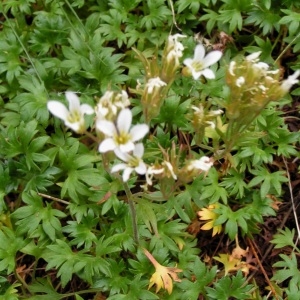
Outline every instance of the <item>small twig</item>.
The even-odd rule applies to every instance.
[[[292,205],[285,215],[278,229],[282,229],[284,227],[287,220],[289,216],[293,209]],[[265,260],[269,255],[269,254],[274,247],[273,243],[272,245],[271,243],[269,246],[264,253],[264,254],[261,259],[262,262],[266,261]],[[258,270],[254,270],[251,274],[247,279],[248,282],[254,277]]]
[[[58,202],[65,204],[65,205],[69,205],[70,203],[64,200],[54,197],[51,196],[46,194],[40,193],[38,192],[37,194],[42,197]]]
[[[176,21],[174,8],[172,0],[167,1],[169,2],[172,13],[173,23],[178,30],[181,31],[182,31],[178,26]]]
[[[27,294],[25,290],[25,288],[28,292],[29,290],[30,292],[28,284],[26,282],[19,274],[17,270],[15,270],[15,275],[17,279],[21,284],[21,288],[23,293],[23,295]]]
[[[255,248],[250,238],[247,238],[247,242],[249,243],[251,250],[254,255],[261,270],[270,288],[270,289],[274,296],[276,300],[278,300],[278,298],[275,290],[263,266],[258,256]]]
[[[297,34],[289,44],[284,48],[275,61],[274,64],[276,64],[287,51],[296,40],[300,37],[300,33],[298,34]]]
[[[293,188],[292,188],[290,175],[288,169],[287,163],[284,157],[282,157],[286,168],[286,172],[289,182],[288,180],[288,184],[290,195],[294,217],[297,230],[298,236],[297,242],[299,241],[300,237],[300,229],[299,225],[298,218],[295,205],[293,194]]]

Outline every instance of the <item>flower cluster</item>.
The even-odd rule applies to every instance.
[[[226,114],[229,119],[233,119],[236,121],[240,118],[246,120],[252,121],[253,117],[251,116],[255,115],[271,101],[275,101],[280,99],[288,92],[292,85],[298,83],[297,77],[300,75],[300,71],[296,71],[293,75],[289,76],[286,80],[280,81],[280,74],[279,70],[270,70],[269,64],[259,61],[260,52],[256,52],[249,55],[242,61],[232,61],[229,66],[226,76],[226,81],[230,88],[231,96],[226,106]]]
[[[119,93],[111,91],[106,91],[106,92],[99,100],[95,110],[96,110],[97,121],[104,120],[114,120],[120,110],[124,109],[130,105],[130,100],[129,102],[128,94],[124,90],[120,93]]]
[[[162,80],[168,83],[173,81],[175,77],[176,72],[180,65],[179,59],[183,56],[183,52],[184,48],[183,44],[178,40],[186,37],[185,35],[177,34],[176,34],[174,35],[169,36],[167,44],[164,50],[163,59],[162,63],[161,76]]]
[[[157,57],[148,58],[141,52],[136,49],[133,49],[136,53],[138,57],[143,63],[145,71],[145,79],[143,89],[139,83],[135,91],[135,92],[141,95],[141,101],[143,109],[143,113],[146,123],[148,123],[159,114],[161,108],[171,84],[176,77],[176,73],[180,66],[179,60],[183,55],[184,46],[179,40],[186,37],[180,34],[170,35],[169,37],[162,55],[161,63],[158,62]]]
[[[259,61],[260,52],[256,52],[251,54],[243,59],[239,59],[231,62],[227,71],[225,79],[229,88],[230,92],[226,98],[223,105],[226,110],[226,115],[229,120],[225,135],[224,141],[226,145],[226,151],[222,154],[230,152],[233,146],[240,138],[248,127],[266,106],[272,101],[278,101],[287,93],[293,84],[298,83],[297,77],[300,75],[300,71],[297,71],[286,79],[282,81],[280,79],[281,75],[279,70],[271,70],[268,64]]]
[[[109,151],[114,151],[117,157],[123,161],[123,163],[116,165],[112,168],[112,172],[116,172],[120,170],[124,170],[123,175],[123,181],[126,182],[134,169],[136,173],[143,175],[146,173],[146,166],[142,159],[144,152],[143,144],[136,144],[134,143],[140,140],[148,133],[149,129],[148,125],[144,124],[139,124],[132,127],[132,112],[127,108],[120,111],[115,122],[104,119],[97,122],[96,127],[98,130],[105,134],[105,139],[99,144],[99,153],[105,153]]]
[[[86,129],[85,115],[95,114],[95,128],[101,141],[97,150],[101,153],[113,151],[116,157],[123,162],[112,166],[112,173],[123,170],[123,182],[127,181],[133,171],[141,175],[146,175],[146,181],[148,185],[152,185],[152,178],[157,177],[177,180],[185,177],[190,179],[202,172],[207,172],[213,164],[212,160],[205,156],[197,160],[188,161],[180,170],[176,162],[167,158],[157,165],[147,166],[142,159],[144,152],[144,145],[138,142],[145,137],[150,127],[146,124],[139,124],[132,126],[132,113],[129,108],[130,102],[126,91],[121,91],[120,93],[108,90],[99,100],[94,110],[89,104],[81,104],[77,95],[73,92],[66,92],[66,97],[69,103],[69,109],[57,100],[50,100],[47,105],[50,112],[55,116],[63,120],[65,125],[77,133],[85,133]],[[171,82],[175,79],[176,73],[180,65],[179,60],[183,55],[184,46],[179,40],[185,37],[184,35],[177,34],[169,36],[163,54],[161,64],[157,64],[156,57],[150,62],[140,51],[134,49],[146,67],[145,82],[141,93],[137,87],[136,93],[141,95],[141,102],[143,107],[144,117],[147,123],[158,114],[169,89]],[[214,78],[214,74],[208,67],[219,60],[223,54],[219,51],[213,51],[206,55],[203,45],[197,45],[194,59],[187,59],[183,62],[190,70],[195,80],[202,75],[208,78]],[[220,114],[220,110],[205,114],[201,105],[197,107],[193,106],[197,122],[205,126],[210,126],[214,128],[214,117]]]
[[[203,139],[205,135],[205,131],[207,127],[212,128],[210,129],[215,130],[218,116],[219,116],[224,112],[220,109],[216,110],[209,110],[206,108],[200,103],[198,106],[192,106],[191,108],[193,109],[193,113],[191,117],[192,125],[195,131],[195,139],[196,143],[202,143]]]
[[[96,114],[96,129],[104,134],[105,136],[98,149],[100,153],[105,153],[109,151],[114,151],[116,156],[124,162],[113,167],[111,172],[116,172],[120,170],[124,170],[123,175],[123,180],[127,181],[133,170],[137,173],[142,175],[146,173],[146,166],[142,159],[144,148],[142,144],[134,144],[145,136],[149,130],[148,125],[142,124],[131,126],[132,120],[132,114],[129,108],[125,108],[130,104],[127,93],[123,91],[119,93],[108,91],[100,98],[95,110],[88,104],[80,104],[80,100],[76,94],[72,92],[66,92],[66,97],[69,103],[69,110],[61,102],[54,100],[48,101],[47,106],[50,112],[55,116],[63,120],[66,126],[78,133],[83,133],[86,129],[84,114]]]

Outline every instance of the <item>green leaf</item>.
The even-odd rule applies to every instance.
[[[18,219],[16,223],[17,227],[16,231],[20,234],[27,234],[32,237],[32,236],[41,235],[40,229],[42,229],[42,232],[52,240],[54,241],[61,233],[61,224],[58,218],[62,218],[67,215],[61,211],[54,209],[48,204],[44,206],[42,198],[38,196],[36,192],[31,191],[31,193],[23,192],[23,200],[27,205],[19,208],[12,214],[12,218]]]
[[[291,231],[288,227],[285,227],[283,230],[281,229],[278,230],[278,233],[276,233],[271,241],[271,243],[275,244],[274,248],[283,248],[287,246],[291,246],[292,248],[296,247],[295,243],[294,242],[295,231],[294,227]]]
[[[155,207],[157,207],[157,204],[154,204],[147,200],[141,199],[139,199],[137,205],[136,204],[137,215],[145,224],[150,232],[154,231],[154,234],[158,235],[157,222],[157,218],[155,212]]]
[[[17,235],[10,229],[6,227],[2,227],[0,233],[0,241],[1,239],[0,248],[0,271],[4,271],[5,270],[7,274],[8,275],[14,271],[16,264],[16,255],[19,250],[24,247],[26,241],[22,238]]]
[[[300,272],[298,268],[298,265],[296,256],[294,252],[292,252],[290,257],[284,254],[279,254],[282,260],[277,262],[272,266],[275,268],[282,268],[279,270],[277,270],[272,278],[272,280],[282,282],[290,278],[290,283],[293,284],[299,284],[300,280]]]
[[[252,285],[246,283],[246,279],[239,270],[236,276],[227,276],[223,277],[214,283],[214,288],[209,287],[205,287],[208,296],[212,299],[223,300],[227,300],[232,298],[235,299],[251,299],[251,295]]]
[[[52,284],[51,280],[48,276],[47,278],[36,278],[36,280],[28,286],[30,292],[35,295],[31,297],[28,298],[28,300],[57,300],[62,299],[64,296],[55,291],[55,289]]]
[[[20,299],[18,294],[18,290],[17,288],[22,284],[14,283],[6,289],[5,293],[0,295],[1,296],[1,300],[18,300]]]
[[[186,279],[184,279],[177,285],[183,290],[182,294],[182,298],[187,299],[197,299],[200,294],[204,294],[205,292],[205,288],[210,285],[213,281],[216,275],[217,269],[217,267],[213,267],[212,269],[208,269],[206,265],[197,257],[194,264],[193,269],[192,269],[194,273],[192,273],[196,276],[196,280],[190,281]]]

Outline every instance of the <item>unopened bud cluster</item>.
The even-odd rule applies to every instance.
[[[184,35],[176,34],[169,37],[163,52],[160,64],[155,56],[151,59],[146,58],[144,54],[136,49],[134,49],[138,57],[143,63],[145,71],[145,82],[142,90],[139,85],[134,92],[141,95],[141,102],[143,107],[143,111],[146,123],[148,123],[159,114],[161,106],[163,103],[171,84],[175,79],[177,70],[180,66],[180,62],[179,60],[183,55],[184,46],[178,40],[185,37]]]
[[[112,121],[115,120],[120,110],[124,109],[130,105],[130,102],[127,93],[124,91],[119,92],[111,91],[106,91],[104,95],[100,98],[97,105],[95,109],[97,118],[99,121],[104,119]]]
[[[260,52],[256,52],[248,56],[241,61],[232,61],[227,71],[226,78],[226,82],[230,89],[230,95],[225,106],[226,108],[226,114],[229,119],[237,120],[242,119],[246,122],[247,120],[252,121],[253,119],[269,102],[278,100],[284,96],[289,90],[292,85],[298,82],[296,78],[300,75],[298,71],[284,81],[280,81],[280,70],[270,70],[268,64],[259,61]]]
[[[205,135],[205,128],[209,127],[213,129],[215,129],[216,125],[216,118],[224,112],[220,109],[216,110],[210,110],[206,109],[201,103],[197,106],[192,106],[193,112],[191,119],[193,127],[195,131],[195,139],[196,143],[202,143],[203,139]]]

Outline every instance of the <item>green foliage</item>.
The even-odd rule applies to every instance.
[[[219,176],[217,172],[218,171],[212,170],[208,175],[203,181],[203,190],[200,197],[200,200],[209,199],[211,199],[209,201],[210,203],[214,203],[220,200],[221,199],[226,204],[228,200],[227,193],[226,189],[219,185]]]
[[[291,285],[297,285],[299,288],[300,278],[300,271],[299,271],[296,257],[295,253],[292,253],[290,257],[284,254],[280,254],[279,256],[280,256],[282,260],[277,262],[272,266],[276,268],[280,268],[282,269],[276,271],[275,275],[272,278],[272,280],[277,280],[280,282],[282,282],[290,278],[290,281],[289,281]]]
[[[241,272],[238,272],[236,276],[226,276],[222,278],[215,283],[214,284],[214,288],[206,287],[206,289],[208,296],[212,299],[226,300],[230,298],[237,299],[252,299],[251,292],[252,286],[250,285],[244,285],[245,281],[245,279],[242,274]]]
[[[149,0],[87,0],[65,1],[7,0],[0,3],[1,21],[0,40],[0,297],[5,300],[89,299],[103,297],[109,300],[160,299],[248,299],[265,291],[247,282],[247,275],[240,272],[224,277],[208,258],[227,248],[227,241],[255,237],[267,217],[276,215],[274,197],[285,199],[284,188],[289,179],[281,161],[298,157],[299,132],[288,125],[291,96],[283,96],[257,110],[254,117],[232,140],[226,140],[227,135],[233,137],[236,132],[229,132],[236,119],[230,119],[226,102],[231,96],[228,78],[230,64],[235,57],[259,51],[261,61],[270,64],[268,75],[273,76],[277,68],[281,70],[280,78],[285,78],[300,67],[299,10],[298,1],[198,0],[159,1]],[[116,165],[114,152],[99,153],[98,148],[105,135],[97,126],[101,113],[85,116],[88,132],[79,135],[66,126],[70,116],[58,119],[49,113],[47,106],[49,100],[65,101],[64,91],[74,91],[85,104],[95,107],[106,92],[128,92],[133,125],[142,123],[147,119],[144,113],[145,97],[153,94],[148,106],[158,112],[149,122],[149,134],[144,140],[145,154],[143,158],[148,168],[146,175],[133,171],[127,184],[122,181],[122,173],[111,173],[111,167]],[[296,257],[300,254],[295,239],[295,230],[285,227],[276,234],[271,242],[275,248],[285,248],[275,264],[272,282],[284,299],[299,299],[300,275]],[[215,79],[186,77],[184,60],[193,56],[195,42],[204,44],[206,52],[221,49],[223,58],[210,68],[216,75]],[[142,249],[148,249],[163,269],[179,267],[178,280],[173,282],[171,294],[156,283],[149,289],[149,283],[157,267],[145,255]],[[202,226],[209,224],[223,228],[219,240],[212,239],[212,244],[219,248],[206,250],[210,244]],[[162,74],[168,79],[163,91],[154,86],[152,92],[147,92],[148,80]],[[185,49],[170,66],[169,59],[182,49],[168,36],[177,32],[187,37],[177,37]],[[190,165],[207,155],[211,164],[209,170],[193,169]],[[239,106],[242,119],[246,119],[251,103],[252,97]],[[213,204],[210,218],[199,220],[199,210],[205,209]],[[265,97],[271,91],[253,81],[250,95],[254,95],[255,88],[262,90]],[[200,105],[205,109],[195,118],[195,108]],[[196,122],[202,123],[202,133],[197,133]],[[161,102],[157,104],[154,95],[157,91]],[[299,96],[299,88],[290,95]],[[116,105],[116,114],[122,108]],[[277,82],[280,90],[281,79]]]
[[[16,283],[17,284],[12,284],[12,285],[8,287],[4,294],[0,295],[1,297],[1,299],[6,300],[19,300],[20,298],[18,296],[18,290],[17,288],[21,285]]]
[[[15,257],[18,251],[25,245],[26,241],[26,240],[21,237],[16,235],[11,229],[6,227],[2,227],[0,233],[0,237],[2,242],[0,246],[0,271],[4,271],[4,270],[9,274],[15,269],[16,261],[15,262]]]
[[[279,31],[280,29],[280,25],[278,24],[280,20],[280,15],[278,15],[279,10],[278,12],[272,7],[271,6],[271,1],[265,1],[264,3],[256,4],[253,10],[249,11],[248,16],[245,21],[245,24],[252,24],[256,26],[259,26],[259,28],[262,28],[262,33],[263,35],[267,35],[268,33],[272,33],[274,30]]]
[[[110,248],[103,251],[105,249],[98,251],[99,255],[93,256],[88,254],[85,254],[84,251],[73,252],[69,245],[65,242],[61,240],[56,240],[56,244],[53,244],[47,247],[47,250],[44,252],[43,257],[48,263],[46,270],[54,268],[58,269],[57,277],[58,275],[61,279],[61,282],[64,287],[71,279],[73,274],[76,273],[81,277],[91,283],[94,276],[101,273],[107,276],[111,276],[110,270],[110,266],[109,262],[100,256],[102,253],[100,252],[109,253],[116,250]],[[100,247],[105,245],[106,244],[100,243]]]
[[[295,231],[294,229],[290,230],[289,228],[285,228],[284,230],[279,230],[279,232],[273,236],[272,243],[275,244],[274,248],[282,248],[286,246],[296,247],[295,243],[294,242]]]
[[[260,168],[251,172],[256,176],[250,181],[249,186],[250,187],[256,186],[258,183],[262,183],[260,187],[260,191],[261,197],[265,197],[268,193],[272,192],[274,194],[280,195],[281,193],[282,184],[283,182],[287,182],[288,180],[285,176],[284,177],[285,173],[284,171],[279,171],[271,173],[266,169]]]
[[[12,30],[5,30],[7,31],[2,31],[0,35],[2,42],[0,47],[1,51],[0,58],[0,74],[5,73],[7,82],[12,85],[13,80],[20,76],[22,70],[21,66],[21,62],[19,56],[23,52],[22,48],[18,42],[17,38]]]
[[[216,275],[216,267],[215,267],[211,269],[207,269],[204,263],[199,260],[201,259],[196,259],[193,270],[196,278],[197,279],[193,281],[183,280],[179,285],[179,287],[184,291],[181,295],[187,299],[197,299],[200,294],[206,294],[207,285],[208,287],[214,279]]]
[[[42,239],[45,238],[49,238],[53,241],[60,237],[61,229],[61,224],[59,219],[64,217],[67,215],[59,210],[52,208],[49,203],[44,204],[41,197],[38,196],[35,192],[31,191],[31,194],[24,193],[22,198],[23,202],[28,205],[19,208],[12,214],[12,218],[17,219],[16,223],[17,227],[17,231],[20,235],[25,234],[29,237],[34,237]]]

